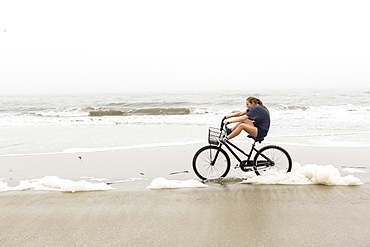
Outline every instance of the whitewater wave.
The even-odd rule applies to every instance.
[[[190,109],[186,108],[146,108],[144,109],[132,109],[124,111],[122,110],[103,110],[91,111],[89,112],[89,116],[125,116],[144,115],[150,115],[148,116],[155,115],[186,115],[191,113]]]

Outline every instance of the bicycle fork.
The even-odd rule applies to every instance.
[[[211,161],[210,166],[214,166],[216,162],[221,149],[221,146],[219,146],[219,147],[214,157],[215,158],[211,157],[212,155],[212,153],[210,153],[210,159]]]

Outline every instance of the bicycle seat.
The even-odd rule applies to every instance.
[[[256,141],[257,142],[261,143],[264,139],[265,138],[257,138],[251,135],[248,135],[248,138],[250,138]]]

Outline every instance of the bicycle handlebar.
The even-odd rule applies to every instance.
[[[221,132],[224,126],[224,120],[227,118],[225,117],[224,116],[221,122],[220,130]]]

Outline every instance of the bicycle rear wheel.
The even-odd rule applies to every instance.
[[[228,173],[230,169],[230,159],[228,155],[224,150],[219,147],[215,146],[205,146],[197,151],[193,158],[193,169],[195,173],[200,179],[204,180],[211,179],[215,179],[225,177]]]
[[[255,156],[254,161],[254,170],[257,175],[263,175],[281,173],[286,173],[291,171],[292,165],[292,161],[290,156],[288,152],[284,149],[278,146],[270,145],[271,146],[266,146],[260,149]]]

